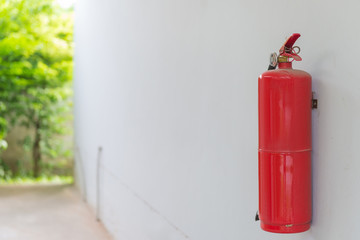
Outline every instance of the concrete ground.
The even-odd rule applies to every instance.
[[[104,240],[112,239],[101,224],[95,220],[95,216],[81,199],[80,195],[76,189],[70,185],[58,185],[48,186],[40,185],[38,186],[0,186],[0,239],[3,240]]]

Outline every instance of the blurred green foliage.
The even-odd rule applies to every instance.
[[[0,178],[0,184],[39,184],[37,183],[47,184],[51,183],[52,184],[71,184],[75,181],[74,180],[72,176],[60,176],[55,175],[51,176],[42,176],[37,178],[27,177],[20,177],[18,176],[16,177]]]
[[[69,120],[71,110],[73,55],[73,19],[72,10],[61,9],[54,0],[0,0],[0,147],[7,147],[3,139],[8,129],[13,126],[20,125],[30,129],[34,129],[34,135],[24,139],[24,143],[32,152],[34,177],[40,176],[43,156],[56,157],[59,153],[54,137],[68,133],[66,125]],[[4,166],[0,161],[0,178]]]

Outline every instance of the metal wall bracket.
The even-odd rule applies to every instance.
[[[315,92],[312,92],[312,109],[317,109],[318,107],[318,99],[315,98]]]

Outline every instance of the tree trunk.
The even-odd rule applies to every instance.
[[[33,145],[33,175],[36,179],[39,176],[40,172],[41,153],[40,144],[41,139],[40,132],[40,123],[38,120],[35,125],[35,137]]]

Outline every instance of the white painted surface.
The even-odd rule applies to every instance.
[[[360,142],[360,79],[358,58],[360,54],[359,1],[262,0],[258,1],[156,0],[151,1],[139,0],[79,0],[76,7],[75,124],[76,140],[84,165],[87,199],[92,206],[96,206],[96,190],[95,185],[97,148],[101,145],[103,149],[101,174],[101,218],[108,229],[118,240],[174,240],[180,239],[205,240],[266,239],[297,240],[324,239],[331,240],[360,238],[360,229],[356,225],[360,220],[360,191],[358,187],[360,180],[360,161],[357,152]],[[313,225],[309,232],[292,235],[282,235],[263,232],[253,218],[258,207],[257,168],[257,77],[267,68],[269,52],[278,51],[285,38],[295,31],[303,35],[298,41],[304,62],[294,63],[294,67],[305,70],[313,76],[313,86],[319,100],[319,109],[313,113]]]

